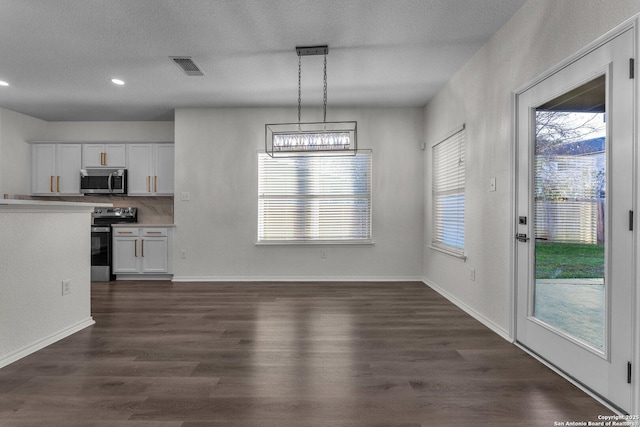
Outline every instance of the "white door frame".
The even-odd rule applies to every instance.
[[[638,268],[640,264],[640,226],[638,206],[638,194],[640,187],[640,175],[638,171],[640,146],[638,101],[640,100],[640,86],[637,81],[640,77],[640,40],[638,31],[640,20],[640,13],[605,34],[596,40],[550,69],[513,91],[511,97],[511,130],[512,142],[510,146],[512,191],[511,198],[511,217],[510,266],[512,282],[510,288],[511,295],[510,300],[510,337],[512,342],[603,404],[616,412],[609,404],[577,381],[527,349],[517,344],[516,328],[517,316],[516,310],[517,304],[517,250],[515,236],[518,230],[517,223],[518,214],[517,209],[517,184],[518,171],[517,167],[518,145],[518,96],[534,86],[628,30],[633,30],[635,65],[634,94],[633,142],[634,148],[633,164],[634,174],[633,182],[634,184],[632,204],[635,215],[634,221],[635,239],[633,243],[634,257],[633,275],[634,279],[633,288],[633,304],[632,335],[633,339],[632,374],[632,403],[631,414],[640,414],[640,312],[640,272]]]

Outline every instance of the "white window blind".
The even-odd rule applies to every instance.
[[[458,256],[464,256],[465,207],[465,132],[464,127],[452,135],[432,147],[432,222],[432,246]]]
[[[366,243],[371,241],[371,152],[367,150],[359,150],[355,156],[322,156],[273,158],[265,153],[258,153],[258,243],[291,242],[311,243],[318,242],[359,242]]]

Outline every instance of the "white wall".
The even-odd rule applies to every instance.
[[[25,141],[43,138],[46,131],[46,122],[35,118],[6,109],[0,108],[0,199],[5,194],[28,194],[30,190],[30,147]]]
[[[90,236],[88,232],[90,223],[90,207],[6,206],[0,205],[0,296],[0,368],[45,346],[92,324],[90,300]],[[62,296],[62,280],[71,280],[71,293]]]
[[[418,279],[422,277],[423,210],[423,166],[421,149],[423,112],[421,108],[361,109],[329,110],[329,120],[357,120],[359,148],[373,148],[373,245],[289,246],[256,246],[257,226],[257,151],[264,148],[264,124],[296,121],[296,109],[247,108],[243,109],[180,109],[175,114],[176,173],[175,222],[177,226],[174,247],[176,251],[175,280],[226,279],[230,280],[285,279],[316,279],[321,280],[344,279]],[[180,201],[180,192],[190,192],[190,201]],[[328,250],[328,258],[322,259],[320,255],[321,249]],[[181,250],[186,250],[186,260],[179,257]],[[305,110],[305,120],[313,120]]]
[[[146,141],[173,141],[174,135],[174,122],[170,121],[120,122],[108,121],[102,122],[47,122],[46,139],[56,141]]]
[[[511,248],[514,227],[511,222],[513,189],[511,171],[512,92],[526,83],[562,61],[627,19],[640,11],[640,0],[530,0],[450,81],[425,107],[425,136],[429,147],[450,131],[463,123],[467,124],[467,170],[465,251],[468,257],[466,264],[460,261],[429,249],[425,250],[424,271],[425,279],[468,308],[504,335],[509,334],[512,279],[510,275]],[[425,241],[430,243],[431,235],[430,213],[431,209],[431,154],[428,148],[425,157],[425,196],[426,228]],[[488,192],[491,177],[497,177],[497,192]],[[469,279],[469,266],[476,269],[475,283]]]

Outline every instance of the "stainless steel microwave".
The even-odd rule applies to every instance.
[[[114,168],[88,168],[80,170],[80,193],[85,194],[118,194],[120,195],[127,194],[127,170]]]

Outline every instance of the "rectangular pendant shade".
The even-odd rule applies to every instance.
[[[273,157],[344,155],[355,155],[357,151],[357,122],[315,122],[311,123],[265,124],[265,152]]]

